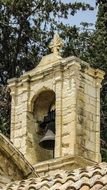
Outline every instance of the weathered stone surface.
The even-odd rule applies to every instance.
[[[31,71],[26,73],[18,79],[10,80],[9,85],[11,89],[12,99],[12,106],[11,129],[11,139],[16,147],[17,147],[33,165],[41,161],[47,160],[53,157],[51,152],[49,150],[48,152],[40,148],[39,142],[43,135],[40,135],[39,122],[43,120],[44,116],[47,115],[48,111],[53,99],[56,112],[56,128],[55,145],[54,156],[55,158],[67,155],[81,155],[87,159],[89,158],[94,161],[98,162],[100,159],[100,143],[98,139],[100,131],[100,92],[101,82],[103,78],[104,73],[102,71],[93,69],[86,63],[75,57],[71,57],[64,59],[57,55],[51,54],[44,57],[40,63],[36,68]]]
[[[29,163],[24,157],[13,145],[8,139],[1,134],[0,135],[0,189],[6,184],[10,182],[11,181],[21,180],[26,177],[26,178],[32,176],[32,175],[36,177],[37,176],[36,172],[34,172],[32,167]]]

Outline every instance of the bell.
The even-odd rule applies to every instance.
[[[44,137],[40,140],[39,144],[42,148],[50,150],[53,150],[54,149],[55,141],[55,121],[50,121],[47,125],[47,130]]]

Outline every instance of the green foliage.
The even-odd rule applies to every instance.
[[[11,105],[10,105],[11,103],[10,92],[8,88],[8,87],[0,85],[0,132],[1,132],[7,136],[8,138],[10,134],[10,111]]]
[[[58,31],[65,41],[65,48],[64,53],[63,51],[64,56],[73,55],[78,55],[79,53],[78,49],[79,37],[78,33],[79,31],[75,26],[73,27],[63,24],[63,19],[67,19],[70,15],[74,16],[77,11],[81,9],[84,10],[88,9],[90,10],[94,9],[88,4],[80,3],[64,3],[59,0],[26,0],[1,0],[0,3],[0,49],[1,53],[0,60],[0,81],[1,87],[0,102],[1,100],[0,109],[0,130],[7,135],[9,131],[8,131],[10,123],[10,99],[6,97],[8,97],[8,92],[4,90],[6,85],[9,78],[16,77],[20,76],[23,72],[30,70],[36,66],[40,60],[43,55],[49,53],[48,45],[50,41],[53,37],[54,32]]]
[[[24,71],[28,71],[36,66],[43,55],[49,51],[47,45],[52,37],[53,37],[54,31],[58,30],[59,33],[63,32],[67,33],[75,30],[71,28],[73,27],[65,26],[61,21],[61,19],[67,19],[69,15],[73,15],[80,9],[84,10],[93,8],[89,4],[79,3],[63,3],[59,0],[47,0],[49,1],[43,0],[17,0],[19,1],[11,0],[2,0],[0,3],[0,15],[1,35],[0,33],[1,47],[0,45],[1,50],[0,67],[1,67],[0,80],[5,84],[9,78],[21,75]]]
[[[81,25],[81,29],[76,27],[77,26],[75,26],[71,28],[68,29],[70,30],[64,30],[64,33],[62,33],[62,38],[65,39],[64,50],[64,57],[70,56],[73,55],[79,57],[84,60],[86,61],[90,61],[89,51],[88,50],[90,46],[91,42],[91,37],[93,32],[94,31],[90,29],[90,25],[91,26],[93,25],[90,23],[86,23],[82,22]]]
[[[106,71],[104,72],[107,72],[107,55],[106,57],[107,51],[107,4],[106,0],[104,4],[104,1],[100,1],[100,4],[98,6],[98,12],[96,25],[96,29],[92,37],[93,41],[92,47],[92,51],[94,48],[94,58],[92,55],[92,59],[93,65],[98,67]]]
[[[107,149],[102,149],[104,148],[101,149],[102,161],[107,162]]]
[[[103,87],[101,91],[101,142],[103,153],[103,158],[106,162],[107,160],[107,1],[105,0],[100,0],[98,6],[99,10],[98,11],[98,16],[96,24],[96,31],[95,36],[96,44],[96,52],[95,50],[96,61],[95,63],[99,65],[97,66],[105,71],[105,77],[103,83]]]
[[[101,149],[103,160],[107,161],[107,0],[97,0],[98,10],[98,12],[96,24],[96,28],[94,32],[92,34],[90,38],[91,46],[89,46],[88,51],[89,55],[88,58],[90,61],[93,67],[101,69],[105,71],[105,77],[102,84],[101,95]]]

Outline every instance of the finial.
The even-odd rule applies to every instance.
[[[62,39],[60,38],[58,34],[55,34],[54,37],[51,42],[49,46],[49,47],[53,53],[58,55],[59,54],[61,49],[62,49],[63,43]]]

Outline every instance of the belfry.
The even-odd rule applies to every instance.
[[[35,164],[39,173],[47,172],[47,167],[46,163],[48,162],[48,167],[53,168],[53,161],[57,170],[60,166],[71,169],[87,165],[91,165],[95,162],[99,162],[101,160],[100,151],[100,92],[101,84],[104,74],[104,72],[98,69],[91,68],[89,64],[73,56],[66,58],[61,58],[60,52],[63,45],[62,39],[56,33],[54,38],[50,44],[50,46],[52,53],[43,57],[39,64],[32,70],[23,74],[20,78],[14,78],[9,81],[9,86],[11,90],[12,101],[11,116],[11,140],[13,144],[24,156],[31,164]]]

